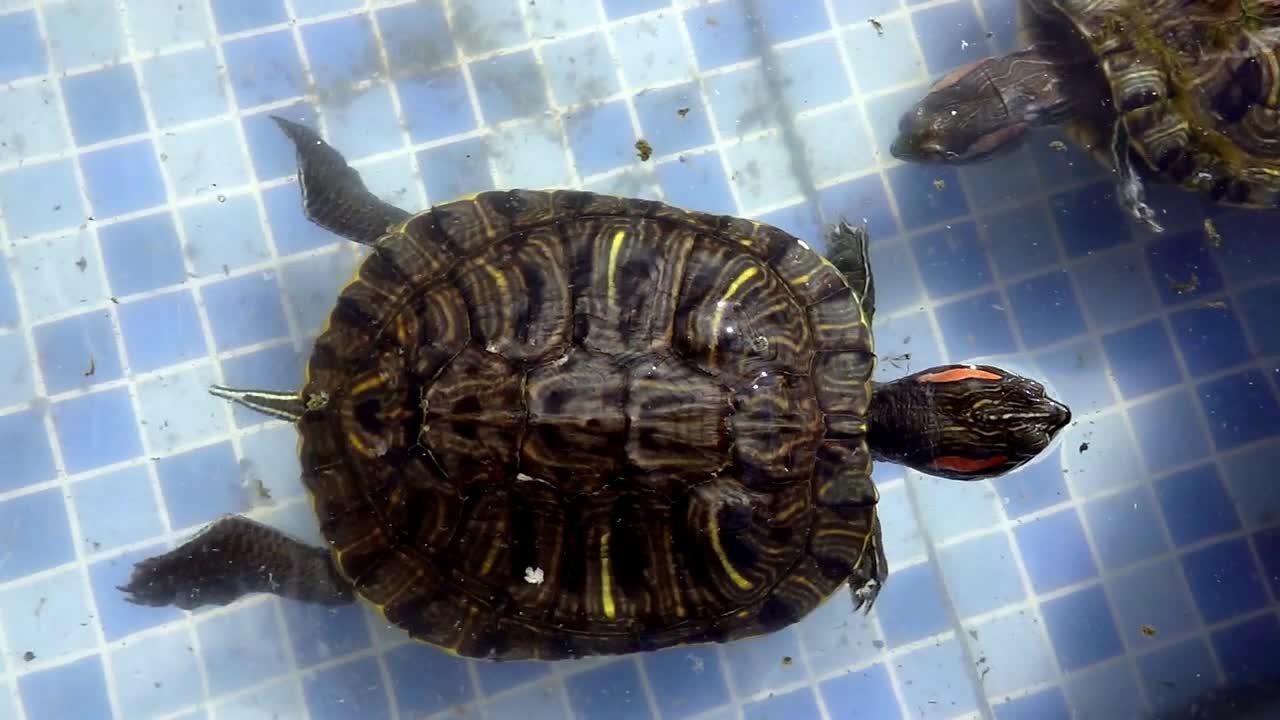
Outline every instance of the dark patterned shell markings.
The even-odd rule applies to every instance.
[[[771,226],[583,192],[486,192],[414,216],[382,237],[338,300],[314,348],[303,393],[311,408],[299,422],[303,478],[340,572],[393,623],[412,636],[461,655],[507,659],[613,654],[764,634],[799,619],[848,579],[878,535],[865,422],[874,358],[868,318],[840,273],[802,242]]]

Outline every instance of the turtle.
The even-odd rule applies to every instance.
[[[309,221],[370,248],[312,345],[301,388],[277,391],[212,386],[212,394],[297,426],[302,477],[324,542],[318,547],[243,515],[222,515],[177,547],[135,564],[122,591],[131,603],[192,609],[264,592],[325,607],[365,601],[410,637],[456,655],[501,661],[613,655],[757,636],[793,624],[846,584],[858,609],[869,611],[888,575],[871,466],[876,458],[959,481],[1005,474],[1043,453],[1072,415],[1041,383],[989,364],[944,364],[883,383],[872,381],[874,290],[866,229],[840,221],[829,232],[829,259],[795,236],[769,224],[577,190],[489,190],[412,214],[376,198],[342,155],[310,128],[278,116],[275,121],[295,145],[302,205]]]
[[[1021,0],[1025,47],[998,57],[987,57],[945,74],[901,116],[890,154],[904,161],[957,164],[978,162],[1020,146],[1032,129],[1058,125],[1115,173],[1118,201],[1127,214],[1158,234],[1164,230],[1145,198],[1147,181],[1178,185],[1220,205],[1275,210],[1280,202],[1280,0]]]

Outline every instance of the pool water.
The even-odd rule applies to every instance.
[[[1280,494],[1272,474],[1279,465],[1280,256],[1263,215],[1209,208],[1177,189],[1151,192],[1167,232],[1157,237],[1127,221],[1112,197],[1112,180],[1092,157],[1051,131],[1013,155],[963,170],[900,164],[887,153],[901,112],[946,70],[1017,45],[1013,0],[186,0],[0,0],[0,458],[0,720],[71,718],[745,718],[1143,718],[1178,710],[1214,688],[1273,682],[1280,673]],[[871,615],[855,614],[843,590],[799,625],[753,641],[553,664],[465,662],[412,643],[364,608],[321,609],[265,596],[193,613],[128,605],[118,590],[134,562],[174,545],[217,516],[242,512],[318,543],[318,530],[297,478],[294,429],[207,396],[210,383],[295,388],[313,338],[362,251],[302,219],[291,148],[268,117],[278,113],[320,129],[384,198],[411,211],[487,188],[572,186],[772,222],[821,247],[822,228],[840,218],[868,224],[878,293],[879,380],[946,362],[990,361],[1044,380],[1076,417],[1052,450],[1030,466],[992,482],[961,484],[876,465],[891,576]]]

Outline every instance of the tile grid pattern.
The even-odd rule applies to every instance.
[[[894,679],[892,686],[897,709],[905,714],[910,714],[914,709],[904,689],[905,681],[894,669],[892,659],[908,655],[915,651],[946,641],[956,641],[963,643],[965,639],[952,629],[942,633],[915,640],[897,647],[885,654],[877,657],[873,663],[864,663],[854,666],[861,670],[864,665],[871,665],[882,662],[888,669],[890,677]],[[1035,612],[1046,602],[1069,595],[1085,587],[1098,585],[1093,580],[1067,585],[1047,593],[1036,593],[1030,574],[1020,552],[1015,551],[1011,553],[1025,596],[1037,598],[1025,606]],[[767,685],[768,689],[745,694],[747,700],[767,700],[766,695],[771,691],[777,692],[779,698],[795,696],[797,692],[803,694],[809,686],[817,687],[814,677],[822,679],[822,674],[812,672],[809,668],[809,655],[802,652],[798,659],[805,669],[805,679],[797,682],[784,682]],[[713,121],[711,127],[713,143],[706,152],[716,152],[720,157],[722,170],[726,177],[732,177],[734,171],[728,151],[763,136],[766,137],[775,130],[766,130],[754,135],[749,133],[733,139],[724,138],[717,123]],[[1058,503],[1019,518],[1017,522],[1003,522],[995,533],[1005,535],[1011,543],[1016,538],[1015,527],[1025,521],[1044,518],[1064,511],[1074,513],[1084,506],[1079,500],[1071,500],[1064,503]],[[925,487],[918,487],[915,479],[905,484],[900,478],[881,484],[886,492],[901,488],[907,489],[911,500],[910,505],[914,510],[920,526],[925,528],[928,518],[927,514],[921,510],[923,500],[917,496],[930,490]],[[926,538],[925,548],[936,547],[940,553],[950,547],[962,545],[967,541],[987,535],[987,530],[978,530],[945,538]],[[946,339],[942,322],[933,308],[928,306],[923,312],[928,326],[941,356],[948,356]],[[181,529],[173,535],[169,534],[169,523],[165,507],[163,494],[153,464],[147,463],[157,501],[157,505],[164,520],[166,532],[164,539],[169,540],[175,539],[174,535],[183,535],[186,531]],[[1047,687],[1057,686],[1062,675],[1062,670],[1058,667],[1055,659],[1051,657],[1049,662],[1054,665],[1054,677],[1039,684],[1033,684],[1012,693],[1005,693],[995,699],[1003,701],[1004,697],[1017,697]],[[700,88],[713,116],[716,110],[710,107],[713,101],[707,96],[706,79],[724,76],[738,69],[737,65],[731,64],[725,67],[699,72]],[[634,664],[634,671],[638,676],[639,684],[643,689],[646,705],[656,708],[658,701],[644,676],[645,661],[632,659],[628,661]],[[1193,552],[1212,543],[1220,541],[1224,537],[1245,538],[1254,556],[1252,561],[1257,564],[1261,560],[1257,556],[1256,539],[1244,531],[1237,531],[1233,534],[1217,536],[1198,545],[1189,546]],[[910,13],[902,11],[883,13],[880,17],[889,20],[910,16],[914,19],[916,12],[923,12],[931,9],[955,5],[968,5],[968,3],[933,3],[917,6],[913,4]],[[689,59],[691,67],[698,67],[693,36],[686,22],[677,22],[684,44],[689,53]],[[995,291],[1003,307],[1016,307],[1010,303],[1009,288],[1020,278],[1003,278],[995,283]],[[196,302],[200,315],[205,344],[210,348],[219,347],[215,340],[203,302]],[[379,658],[379,666],[386,697],[387,707],[395,707],[395,696],[392,690],[392,683],[385,663]],[[921,566],[916,564],[899,562],[894,565],[895,574],[921,567],[929,567],[940,572],[939,563],[931,554],[917,556],[916,560],[932,559],[927,565]],[[291,31],[307,75],[311,77],[311,70],[306,67],[307,59],[306,49],[301,33],[305,23],[299,23]],[[770,205],[766,203],[760,208],[754,211],[748,207],[743,211],[749,214],[767,213],[771,210],[793,207],[797,197],[787,197]],[[263,230],[270,253],[268,262],[261,266],[273,268],[284,262],[279,260],[280,255],[272,245],[272,229],[268,224]],[[1100,563],[1100,553],[1087,525],[1082,525],[1081,529],[1090,546],[1091,561],[1096,568]],[[294,313],[285,312],[285,321],[290,324],[288,333],[296,349],[302,345],[302,335],[294,325]],[[30,357],[36,357],[35,341],[31,328],[31,322],[22,322],[26,349]],[[468,98],[476,117],[483,117],[483,112],[472,80],[468,79]],[[813,707],[825,714],[831,713],[827,693],[810,691],[814,696]],[[629,94],[624,85],[621,92],[626,101],[633,131],[638,131],[640,122]],[[1027,351],[1027,344],[1019,327],[1016,323],[1008,329],[1014,341],[1015,350]],[[985,615],[981,614],[968,616],[965,620],[969,622],[984,621],[1000,617],[1003,612],[1015,612],[1013,605]],[[57,433],[51,420],[45,420],[46,431],[50,439],[54,456],[60,458],[63,450],[57,446]],[[737,662],[730,651],[723,648],[716,648],[719,666],[727,668],[734,666]],[[1127,431],[1137,436],[1138,430],[1128,427],[1128,403],[1116,403],[1114,412],[1126,426]],[[737,184],[730,182],[727,189],[736,209],[743,209],[745,204]],[[853,79],[854,73],[851,62],[847,58],[844,38],[836,37],[836,46],[840,48],[844,59],[845,69]],[[1180,350],[1175,347],[1174,352],[1182,377],[1193,377]],[[568,682],[565,678],[581,675],[585,672],[563,671],[556,669],[552,683],[563,684]],[[46,485],[65,491],[67,485],[65,468],[59,460],[57,477],[64,479]],[[249,349],[229,352],[219,350],[216,356],[225,360],[250,353],[257,349],[250,345]],[[77,549],[77,564],[82,570],[85,566],[83,544],[80,538],[73,535],[74,544]],[[1271,605],[1264,609],[1253,611],[1252,615],[1244,616],[1252,618],[1269,617],[1274,621],[1274,598]],[[232,430],[230,434],[236,456],[243,457],[242,447],[236,444],[241,434],[254,431]],[[735,705],[741,701],[741,693],[734,690],[734,674],[727,672],[725,680],[733,694],[732,699]],[[45,395],[39,368],[33,367],[33,373],[36,395],[41,396]],[[80,201],[86,208],[90,206],[84,178],[77,176],[77,184],[82,194]],[[874,637],[879,638],[886,637],[882,619],[876,618],[872,620]],[[478,688],[482,686],[482,679],[475,666],[469,668],[470,680],[473,687]],[[31,488],[24,488],[16,493],[0,494],[0,502],[19,497],[31,492]],[[919,234],[936,228],[931,227],[935,223],[927,223],[908,232],[908,236],[919,237]],[[883,167],[878,166],[872,172],[885,179],[892,185],[894,176]],[[1162,513],[1156,512],[1166,544],[1171,542],[1169,531],[1164,522]],[[130,394],[134,414],[139,417],[145,416],[141,405],[134,394]],[[1078,341],[1082,336],[1092,341],[1098,339],[1102,334],[1093,331],[1073,336],[1070,341]],[[831,18],[838,18],[840,11],[837,7],[837,3],[831,2],[824,8]],[[803,46],[809,38],[793,42],[776,44],[774,49]],[[346,12],[337,12],[330,16],[323,16],[315,19],[316,24],[345,16]],[[972,196],[973,189],[968,177],[961,174],[961,184],[968,195]],[[1197,421],[1200,425],[1199,431],[1207,437],[1210,432],[1201,413],[1195,413],[1200,416]],[[130,377],[127,353],[121,353],[123,371],[123,377]],[[14,648],[0,648],[6,651],[7,666],[14,667]],[[146,108],[147,97],[143,93],[143,102],[150,126],[155,128],[155,120],[152,112]],[[288,627],[279,608],[273,603],[277,617],[276,622],[281,628]],[[147,433],[142,431],[143,455],[150,457],[152,450],[147,445]],[[566,150],[565,155],[568,169],[571,174],[575,162],[573,154]],[[914,280],[917,285],[927,284],[924,278],[917,269],[913,268]],[[228,90],[227,98],[232,104],[233,117],[240,111],[236,110],[234,92]],[[1114,397],[1123,397],[1113,381],[1108,381],[1110,391]],[[205,698],[210,695],[208,680],[202,679],[202,693]],[[460,51],[464,76],[468,74],[467,56]],[[1153,314],[1164,324],[1168,322],[1168,311]],[[883,319],[891,324],[899,314],[893,313],[883,313]],[[544,90],[549,96],[553,94],[549,81],[543,76]],[[521,20],[528,26],[528,11],[521,5]],[[265,219],[267,212],[260,199],[256,201],[259,212]],[[563,702],[568,703],[567,707],[574,707],[572,694],[561,697]],[[582,667],[589,668],[599,665],[608,667],[613,664],[592,662],[583,664]],[[52,398],[54,402],[67,398],[76,397],[75,392],[62,396],[56,395]],[[119,320],[109,305],[105,309],[112,313],[112,324],[119,326]],[[1263,353],[1257,349],[1256,339],[1252,347],[1253,357],[1262,357]],[[1236,623],[1241,617],[1238,616],[1217,624],[1221,626]],[[1050,344],[1037,349],[1042,352],[1053,351],[1058,346]],[[1211,659],[1215,664],[1215,672],[1222,673],[1215,655],[1210,651]],[[860,112],[865,112],[866,104],[858,99],[854,101]],[[287,293],[281,298],[281,303],[288,303],[287,286],[282,280],[281,287]],[[1060,239],[1055,239],[1055,244],[1059,244],[1059,252],[1066,254],[1065,245]],[[176,197],[172,186],[167,186],[166,197],[171,198]],[[6,258],[10,266],[14,265],[15,255],[10,251]],[[122,388],[131,388],[134,384],[124,381],[115,385]],[[967,212],[947,219],[954,221],[964,220]],[[796,637],[795,642],[797,647],[803,647],[805,637]],[[248,167],[252,168],[252,161],[246,154],[242,161]],[[288,664],[288,670],[292,671],[296,669],[296,663],[291,659]],[[114,696],[114,683],[108,682],[108,692]],[[1233,367],[1224,372],[1223,376],[1238,371],[1238,367]],[[396,104],[394,83],[390,83],[393,102]],[[897,196],[896,192],[890,192],[888,197],[891,204]],[[21,280],[15,279],[14,284],[19,285],[19,301],[21,301]],[[1256,448],[1256,444],[1242,448],[1241,453]],[[113,706],[119,713],[118,700],[112,697]],[[198,634],[192,628],[191,635],[193,640],[198,641]],[[213,367],[215,372],[220,372],[220,363],[214,362]],[[283,644],[287,654],[291,645],[286,639]],[[894,214],[901,217],[902,207],[896,207]],[[750,67],[758,62],[748,61],[740,65]],[[979,294],[988,290],[989,286],[985,285],[978,289]],[[619,69],[618,76],[625,83],[625,74]],[[297,16],[296,8],[288,7],[292,16]],[[1088,500],[1094,500],[1105,495],[1090,495]],[[250,266],[247,272],[260,272],[261,270]],[[449,138],[440,145],[446,145],[457,138]],[[221,43],[215,43],[215,48],[221,54]],[[207,615],[214,616],[225,613],[221,611],[216,611]],[[104,640],[100,637],[98,643],[98,649],[104,645]],[[176,450],[180,452],[189,448],[180,445]],[[406,142],[409,140],[407,131],[401,139]],[[189,260],[185,265],[188,272],[192,270]],[[167,207],[172,210],[179,205],[171,203]],[[552,100],[549,104],[553,110],[558,109]],[[197,282],[195,286],[199,295],[201,284]],[[752,715],[752,708],[748,705],[747,714]],[[662,192],[660,185],[655,190],[655,194]],[[338,662],[346,662],[348,658],[343,656]],[[297,698],[300,702],[305,696],[300,693]],[[1131,571],[1135,566],[1127,566],[1124,570]],[[826,680],[833,680],[837,675],[830,675]],[[261,183],[262,188],[269,186],[269,182]],[[612,57],[616,50],[611,46],[610,51]],[[70,317],[75,313],[67,312],[64,317]],[[101,277],[100,282],[107,283],[107,278]],[[1047,627],[1042,619],[1037,624]],[[58,320],[62,317],[54,315],[51,319]],[[855,172],[852,177],[858,177],[862,173]],[[1154,473],[1147,472],[1144,476],[1151,477]],[[122,4],[122,14],[128,11]],[[850,83],[856,87],[856,77]],[[870,127],[871,123],[869,119],[863,119]],[[206,444],[207,440],[196,444],[201,446]],[[61,107],[62,101],[60,97],[56,100]],[[230,80],[226,79],[225,82],[230,89]],[[63,120],[70,127],[70,119]],[[410,161],[414,163],[414,156],[410,154]],[[1077,288],[1076,295],[1081,296],[1081,291]],[[606,33],[612,46],[612,37]],[[421,172],[420,168],[415,167],[414,172]],[[206,617],[203,613],[196,616],[200,618]],[[605,10],[605,4],[601,3],[601,10]],[[919,82],[911,86],[918,89]],[[290,104],[291,101],[282,103],[282,106]],[[1181,466],[1174,466],[1174,473]],[[375,16],[374,22],[375,32],[377,20]],[[183,232],[181,223],[178,233]],[[197,658],[202,655],[197,649]],[[70,482],[75,482],[80,478],[74,478]],[[37,235],[32,241],[40,240]],[[185,238],[180,240],[186,246]],[[234,428],[236,423],[232,422],[230,426]],[[819,41],[825,36],[818,35]],[[11,232],[5,237],[12,238]],[[1218,629],[1211,623],[1210,628]],[[39,12],[36,17],[44,17]],[[271,346],[270,341],[263,346]],[[38,579],[42,575],[32,575]],[[303,693],[300,686],[297,692]],[[1235,294],[1243,293],[1238,289]],[[952,300],[956,295],[947,297]],[[1036,182],[1040,182],[1037,173]],[[234,417],[228,413],[228,419]],[[14,674],[14,670],[10,670],[10,675]],[[946,711],[937,711],[944,715]],[[74,529],[72,534],[79,534]],[[1208,631],[1203,635],[1208,638]],[[210,9],[210,17],[214,13]],[[103,388],[111,386],[103,384]],[[1148,396],[1143,400],[1151,400]],[[728,6],[723,4],[720,9]],[[562,135],[562,141],[567,137]],[[1253,289],[1247,286],[1245,290]],[[88,602],[93,602],[92,596]],[[241,142],[248,142],[242,138]],[[573,182],[572,175],[569,182]],[[18,407],[25,407],[24,403]],[[23,240],[16,242],[28,242]],[[15,276],[21,273],[15,272]]]

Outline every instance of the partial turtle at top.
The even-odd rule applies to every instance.
[[[1275,209],[1280,203],[1280,0],[1022,0],[1023,32],[1030,46],[1000,57],[984,59],[951,72],[936,82],[925,97],[903,115],[891,153],[902,160],[957,164],[977,162],[1019,145],[1033,128],[1065,124],[1068,133],[1116,171],[1120,205],[1157,233],[1163,229],[1144,199],[1144,179],[1173,182],[1222,204]]]
[[[297,426],[303,483],[311,495],[324,546],[314,547],[245,517],[225,516],[175,549],[139,563],[124,590],[134,603],[195,608],[262,591],[330,606],[364,599],[412,637],[463,656],[504,659],[605,655],[754,636],[797,622],[843,584],[853,588],[855,605],[870,607],[888,573],[871,472],[873,457],[952,479],[983,479],[1011,471],[1043,452],[1072,415],[1038,383],[994,366],[938,366],[885,383],[872,382],[874,291],[865,232],[841,223],[829,233],[829,260],[793,236],[767,224],[679,209],[663,203],[570,191],[492,191],[412,215],[374,197],[341,155],[307,127],[276,119],[297,148],[302,203],[310,220],[371,249],[315,342],[302,387],[275,391],[214,387],[215,394]]]

